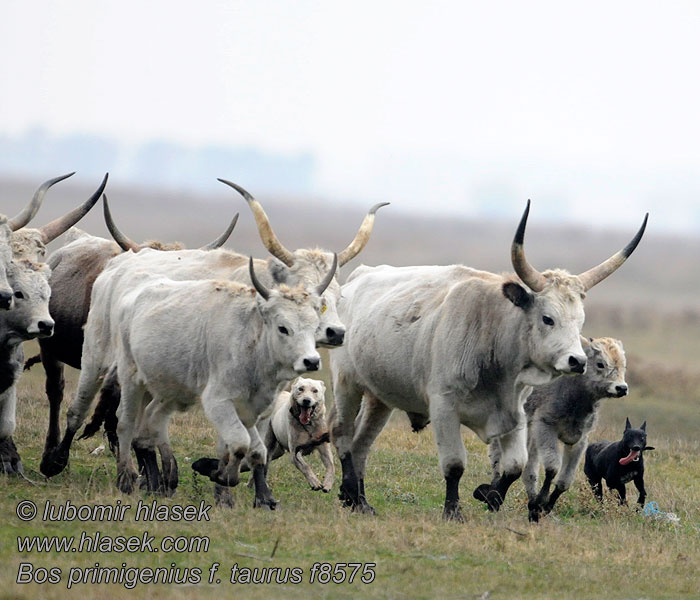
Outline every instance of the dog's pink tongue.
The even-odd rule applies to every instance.
[[[626,457],[619,459],[619,464],[623,465],[627,465],[638,457],[640,453],[639,451],[630,451],[629,455]]]
[[[300,423],[304,425],[308,424],[310,420],[310,416],[311,410],[310,408],[302,408],[299,418]]]

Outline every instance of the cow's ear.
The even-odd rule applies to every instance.
[[[515,282],[508,282],[503,284],[502,290],[505,297],[509,300],[516,306],[525,310],[531,307],[533,303],[533,295],[522,286]]]
[[[268,270],[273,279],[273,281],[277,284],[287,283],[289,276],[289,270],[287,266],[283,263],[275,258],[271,257],[268,262]]]

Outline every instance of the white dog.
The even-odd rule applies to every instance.
[[[268,422],[258,426],[268,451],[268,463],[290,451],[292,463],[302,472],[312,489],[327,492],[332,488],[335,476],[335,468],[329,442],[328,428],[325,416],[325,386],[322,381],[300,377],[292,382],[291,392],[281,392],[276,399]],[[303,458],[317,448],[325,470],[322,484]]]

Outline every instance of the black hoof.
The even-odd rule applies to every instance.
[[[59,449],[49,451],[43,455],[40,465],[40,472],[47,477],[52,477],[62,472],[66,467],[68,463],[68,453],[64,452]]]
[[[473,497],[478,500],[487,504],[489,511],[494,512],[498,512],[503,502],[503,499],[498,491],[493,488],[490,484],[481,484],[473,491]]]
[[[535,522],[535,523],[539,522],[540,518],[543,514],[543,510],[539,503],[533,502],[528,502],[528,518],[530,522]]]
[[[0,442],[0,473],[16,476],[24,473],[23,466],[12,438],[8,438]]]
[[[259,508],[263,510],[267,510],[272,511],[276,510],[278,503],[275,499],[271,497],[267,498],[257,498],[257,496],[254,500],[253,507],[255,508]]]
[[[211,477],[214,472],[218,470],[219,466],[219,459],[209,458],[204,457],[206,458],[201,458],[192,463],[192,469],[198,473],[207,477]]]
[[[129,494],[133,493],[136,481],[138,477],[137,472],[129,471],[125,472],[118,473],[117,480],[117,486],[120,491],[125,494]]]
[[[466,522],[466,519],[463,514],[459,505],[451,507],[445,507],[442,517],[444,521],[454,521],[460,523]]]

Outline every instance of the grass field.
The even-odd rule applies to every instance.
[[[352,598],[547,598],[667,599],[700,598],[700,443],[700,378],[690,363],[668,359],[668,354],[653,341],[659,335],[656,326],[633,332],[602,319],[594,320],[589,335],[617,335],[627,342],[631,395],[624,400],[606,400],[600,426],[593,438],[617,439],[628,415],[635,426],[648,419],[649,443],[657,448],[646,457],[648,499],[681,518],[679,525],[652,520],[631,508],[618,506],[610,497],[599,507],[579,475],[571,491],[562,497],[553,514],[537,525],[527,523],[524,488],[518,481],[500,513],[491,515],[470,497],[474,486],[490,479],[485,447],[469,430],[463,429],[470,460],[460,487],[466,524],[447,523],[440,520],[444,490],[430,426],[420,434],[412,433],[404,416],[396,414],[371,453],[367,479],[368,498],[377,510],[377,517],[352,514],[339,506],[336,487],[330,495],[312,491],[285,457],[270,465],[270,483],[281,509],[271,513],[252,509],[252,491],[243,484],[233,490],[237,505],[229,510],[212,508],[208,523],[136,523],[129,513],[123,523],[44,523],[38,518],[26,524],[15,517],[16,504],[22,500],[33,500],[41,511],[45,502],[83,504],[148,503],[153,499],[141,494],[127,499],[115,489],[115,463],[108,451],[96,457],[90,453],[102,440],[86,440],[75,443],[69,470],[48,482],[37,473],[47,416],[42,369],[36,366],[20,383],[16,440],[29,480],[3,479],[0,567],[3,598],[200,598]],[[108,535],[155,535],[158,542],[163,536],[209,536],[209,550],[179,554],[17,552],[17,535],[76,535],[84,532]],[[198,409],[175,418],[170,432],[182,474],[176,497],[158,501],[167,505],[213,503],[211,485],[187,466],[193,458],[214,453],[215,433]],[[98,561],[100,566],[159,567],[202,568],[201,585],[138,584],[132,591],[121,585],[66,585],[71,567],[91,567]],[[308,584],[313,563],[375,563],[373,583]],[[232,564],[252,568],[303,568],[303,583],[276,585],[231,584],[228,580]],[[62,582],[55,584],[15,584],[20,562],[62,569]],[[681,325],[663,329],[675,348],[697,348],[697,329]],[[209,566],[218,561],[220,584],[207,584]],[[66,392],[70,399],[76,377],[72,372]],[[628,498],[637,499],[630,483]],[[320,462],[312,458],[315,469],[320,473]],[[645,360],[634,356],[638,348]]]

